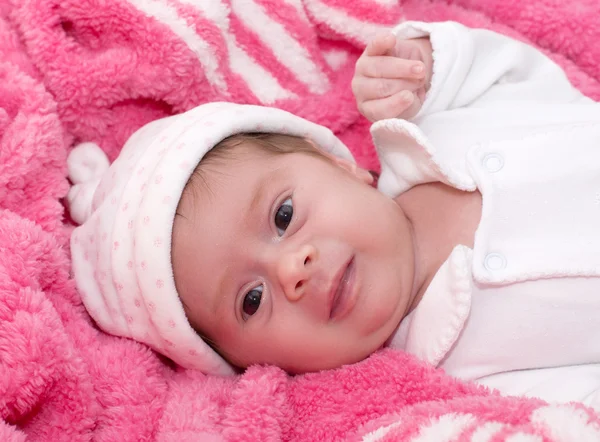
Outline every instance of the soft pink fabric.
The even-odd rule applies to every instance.
[[[113,0],[7,0],[0,2],[0,440],[78,441],[201,440],[341,440],[396,423],[394,440],[408,440],[431,424],[431,417],[455,418],[453,412],[474,414],[479,428],[487,421],[500,421],[516,432],[523,425],[546,440],[578,440],[577,431],[595,431],[597,420],[586,411],[561,410],[579,423],[562,426],[563,438],[537,422],[535,412],[545,408],[539,401],[494,397],[484,390],[460,383],[422,366],[405,355],[386,350],[359,364],[333,371],[290,378],[276,368],[255,367],[235,379],[221,379],[175,369],[141,344],[99,333],[87,315],[69,277],[68,239],[71,229],[60,200],[67,193],[66,154],[73,142],[96,141],[113,159],[128,136],[145,122],[215,99],[255,104],[265,102],[278,88],[259,89],[268,82],[267,75],[243,64],[246,53],[279,83],[281,99],[273,104],[334,129],[367,167],[377,166],[364,119],[358,117],[349,86],[354,61],[376,24],[392,24],[403,18],[434,20],[453,19],[472,26],[488,27],[537,44],[566,69],[572,81],[593,98],[600,99],[600,4],[595,0],[557,1],[481,0],[408,0],[397,4],[383,0],[255,0],[251,1]],[[238,9],[259,4],[280,27],[256,12]],[[162,20],[171,20],[172,27],[140,11],[144,6]],[[190,3],[212,7],[203,15]],[[238,51],[230,47],[232,36],[237,41]],[[454,420],[447,431],[459,428]],[[470,440],[466,432],[459,440]]]

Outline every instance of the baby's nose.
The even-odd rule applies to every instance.
[[[282,254],[277,263],[277,276],[286,297],[293,302],[298,301],[305,293],[307,282],[311,279],[313,265],[317,257],[317,251],[315,247],[309,244],[305,244],[295,250]]]

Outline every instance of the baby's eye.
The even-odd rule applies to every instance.
[[[287,198],[280,206],[275,214],[274,218],[274,222],[278,232],[279,236],[282,236],[289,225],[292,219],[293,215],[293,207],[291,198]]]
[[[245,316],[251,316],[255,314],[259,307],[261,302],[263,290],[263,286],[261,285],[254,288],[247,293],[244,298],[243,303],[242,309]]]

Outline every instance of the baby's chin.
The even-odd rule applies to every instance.
[[[341,343],[328,346],[325,350],[323,347],[311,349],[307,348],[281,354],[262,355],[250,354],[243,355],[221,354],[225,356],[232,356],[226,358],[232,364],[243,369],[256,365],[267,365],[276,366],[291,374],[296,375],[337,369],[343,366],[357,363],[367,358],[385,345],[385,336],[375,333],[361,341],[361,346],[356,345],[346,346]],[[343,340],[347,345],[352,338],[348,337]],[[355,344],[361,340],[356,339]]]
[[[375,350],[356,353],[350,355],[346,354],[333,358],[330,357],[326,359],[322,358],[316,358],[305,361],[298,361],[286,363],[275,364],[290,374],[297,375],[311,373],[328,370],[334,370],[347,365],[351,365],[362,361],[370,356]]]

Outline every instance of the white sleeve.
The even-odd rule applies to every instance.
[[[399,38],[409,39],[429,36],[433,49],[433,72],[430,89],[419,113],[414,117],[415,122],[430,114],[459,108],[501,106],[507,102],[568,103],[592,101],[584,96],[570,83],[562,69],[537,49],[513,39],[491,31],[482,29],[471,29],[454,22],[431,23],[405,22],[394,29],[394,34]]]

